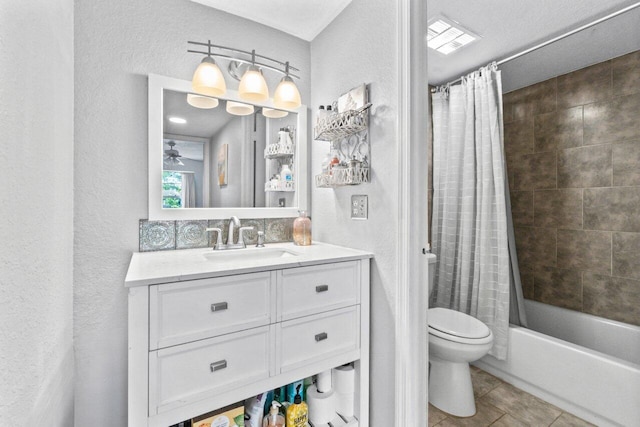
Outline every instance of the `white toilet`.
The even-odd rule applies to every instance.
[[[428,310],[429,354],[430,367],[429,372],[429,402],[436,407],[447,413],[461,417],[469,417],[476,413],[469,363],[479,359],[488,353],[493,343],[493,335],[489,328],[482,322],[466,314],[453,310],[442,308],[433,308]],[[434,280],[435,265],[431,264],[429,271],[429,291],[431,292]],[[435,258],[430,263],[435,263]]]

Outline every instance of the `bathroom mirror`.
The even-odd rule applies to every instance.
[[[283,118],[264,117],[262,110],[274,108],[271,100],[261,103],[249,103],[240,99],[235,90],[228,90],[224,98],[217,99],[218,106],[211,108],[195,108],[190,81],[149,74],[149,129],[148,154],[149,182],[149,220],[204,219],[223,219],[234,215],[243,218],[295,217],[299,210],[306,210],[308,201],[307,154],[307,112],[305,104],[294,110],[282,110]],[[245,115],[236,115],[228,113],[227,102],[239,102],[254,112]],[[288,149],[282,152],[272,150],[279,142],[288,144]],[[201,101],[211,106],[217,102],[212,98],[202,97]],[[284,183],[288,168],[291,172],[292,180]],[[282,175],[280,180],[274,179],[275,175]]]

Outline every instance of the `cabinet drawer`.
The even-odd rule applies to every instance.
[[[280,271],[278,287],[278,320],[282,321],[344,307],[359,303],[359,262],[344,262],[331,264],[297,268]]]
[[[360,347],[360,306],[354,306],[346,308],[297,319],[278,324],[277,336],[279,372],[284,372],[349,351],[356,350]]]
[[[160,285],[150,287],[150,348],[153,350],[259,326],[267,325],[272,322],[272,309],[275,299],[275,272],[256,273]]]
[[[272,370],[272,364],[270,346],[274,339],[274,326],[265,326],[218,337],[163,349],[149,353],[149,414],[161,413],[186,404],[222,393],[269,377]]]

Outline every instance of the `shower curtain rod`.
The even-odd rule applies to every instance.
[[[520,52],[496,62],[497,65],[501,65],[505,63],[513,60],[563,39],[583,30],[620,15],[634,9],[640,7],[640,2],[635,3],[617,11],[574,29],[568,32]],[[451,85],[462,81],[462,77],[447,83]],[[432,89],[432,94],[436,89]]]

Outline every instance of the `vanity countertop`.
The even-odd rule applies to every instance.
[[[133,252],[125,280],[125,287],[142,286],[223,276],[231,274],[239,274],[306,266],[335,262],[372,258],[373,253],[314,241],[311,246],[297,246],[289,242],[285,243],[268,244],[263,248],[249,247],[245,249],[222,251],[213,251],[211,247],[207,248],[151,252]]]

